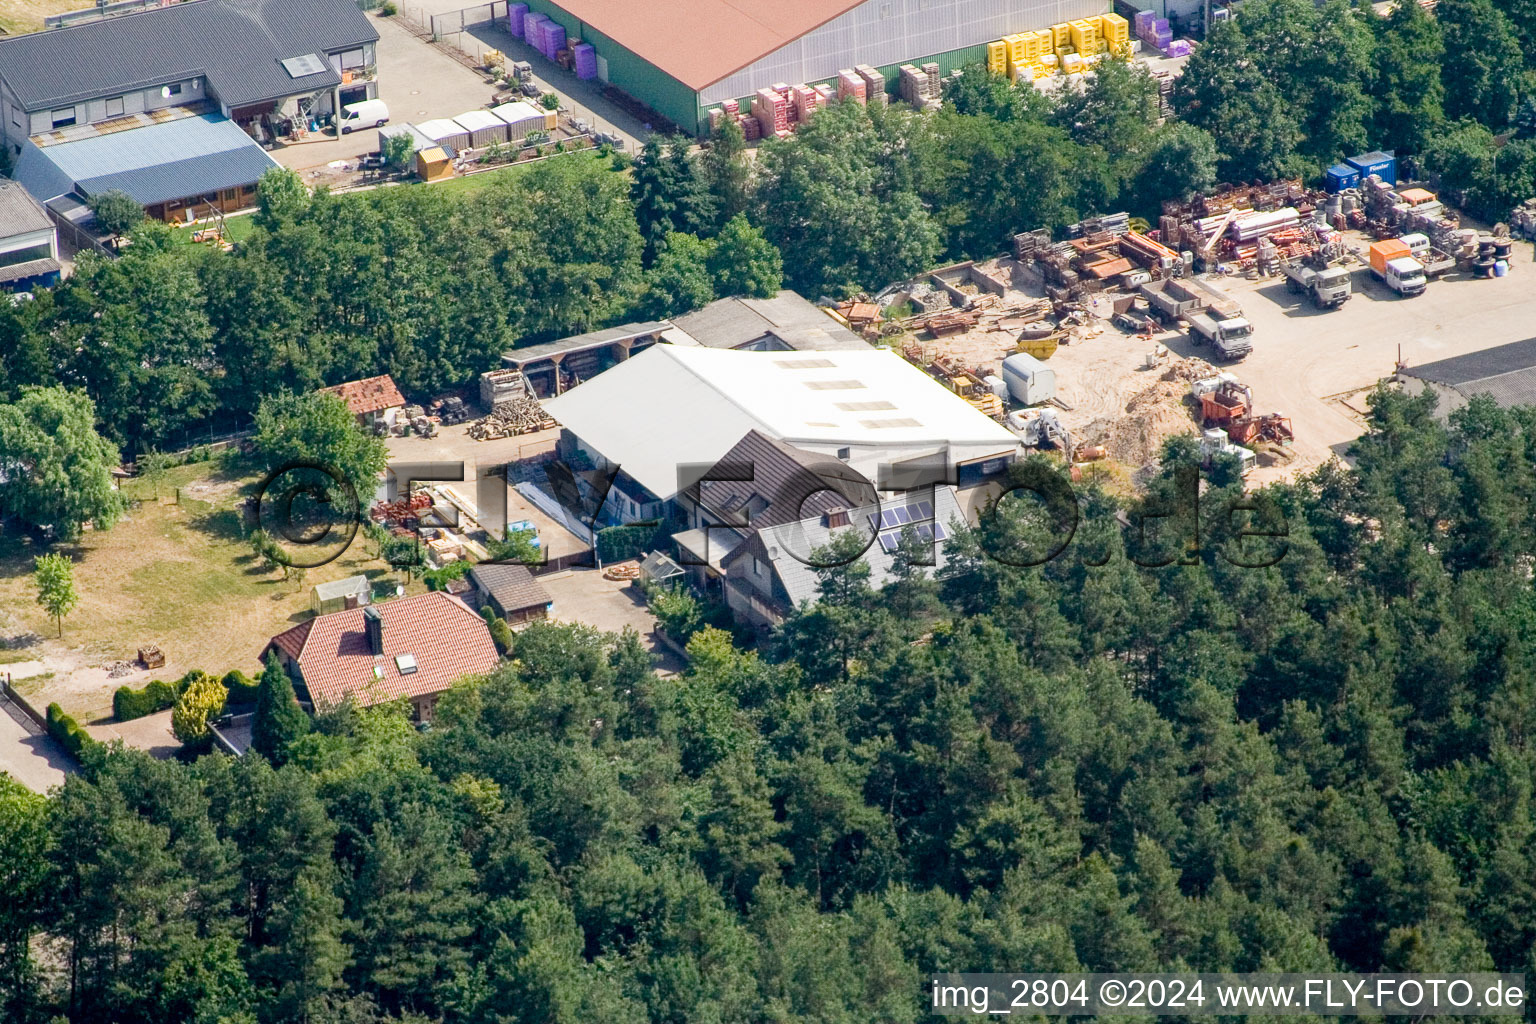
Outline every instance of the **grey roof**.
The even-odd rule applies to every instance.
[[[718,461],[710,476],[718,478],[751,476],[751,480],[705,479],[698,483],[696,500],[708,510],[723,517],[747,516],[749,525],[759,529],[825,513],[832,508],[864,504],[875,497],[867,479],[846,464],[832,456],[806,451],[752,429]]]
[[[413,153],[435,146],[435,142],[424,135],[412,125],[407,123],[398,123],[378,128],[379,152],[384,152],[385,140],[398,135],[404,135],[412,139]]]
[[[42,230],[53,229],[53,223],[38,200],[20,183],[0,178],[0,239]]]
[[[1400,370],[1400,374],[1459,388],[1474,382],[1487,382],[1489,379],[1536,368],[1536,337],[1462,355],[1415,367],[1410,366]]]
[[[772,299],[729,298],[718,300],[697,311],[674,318],[674,324],[705,347],[731,349],[749,346],[785,350],[808,350],[869,349],[868,344],[797,293],[783,289]]]
[[[514,563],[480,563],[470,570],[469,576],[477,588],[495,600],[505,614],[530,608],[548,606],[554,600],[525,565]]]
[[[321,72],[295,79],[279,63],[286,58],[335,51],[378,40],[378,34],[354,0],[192,0],[170,6],[0,41],[0,75],[27,110],[39,110],[204,76],[219,99],[230,108],[309,93],[340,83],[339,73],[328,64]]]
[[[724,559],[728,565],[752,550],[758,558],[765,555],[790,606],[819,599],[817,569],[803,560],[813,551],[828,544],[835,531],[816,518],[792,522],[761,530]],[[952,486],[940,485],[932,489],[934,520],[952,531],[952,524],[965,521],[965,517]],[[851,528],[867,532],[865,517],[878,511],[931,498],[925,489],[888,497],[879,503],[862,506],[850,513]],[[870,585],[878,588],[890,581],[895,557],[872,539],[862,558],[871,568]],[[930,572],[944,566],[947,542],[936,542],[934,552],[935,563]]]
[[[32,277],[38,277],[61,270],[61,264],[53,258],[44,258],[0,267],[0,283],[8,283]]]
[[[50,199],[79,189],[87,197],[114,189],[124,191],[144,206],[256,182],[276,162],[232,121],[211,115],[205,115],[39,148],[28,139],[16,161],[15,176],[32,194]]]
[[[556,355],[606,346],[620,341],[660,334],[672,326],[667,320],[626,324],[553,341],[509,350],[502,355],[502,365],[508,367],[519,367]]]

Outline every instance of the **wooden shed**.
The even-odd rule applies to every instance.
[[[504,143],[508,141],[508,124],[489,110],[471,110],[455,117],[453,121],[469,133],[471,148],[482,149],[497,143]]]
[[[433,147],[416,152],[417,175],[424,181],[429,182],[453,177],[452,161],[444,149],[438,146]]]
[[[416,129],[433,142],[436,146],[457,152],[469,148],[470,144],[469,132],[451,119],[437,119],[415,124]]]

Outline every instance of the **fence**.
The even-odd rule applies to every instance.
[[[10,673],[6,673],[3,680],[0,680],[0,697],[9,702],[11,706],[18,710],[28,718],[43,733],[47,733],[47,720],[45,715],[37,711],[12,685]]]
[[[493,0],[488,3],[430,16],[428,27],[434,41],[443,40],[445,36],[460,34],[470,29],[489,24],[505,24],[508,16],[508,5],[506,0]]]

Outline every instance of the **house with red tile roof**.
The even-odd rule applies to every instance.
[[[380,421],[392,424],[395,416],[405,406],[405,400],[392,378],[388,374],[370,378],[348,382],[321,390],[322,393],[334,394],[343,399],[361,425],[370,428]]]
[[[360,707],[401,699],[411,702],[417,720],[430,722],[439,694],[463,678],[488,674],[498,666],[499,657],[485,620],[457,598],[440,591],[317,616],[273,637],[261,657],[273,650],[318,711],[334,707],[349,698]]]

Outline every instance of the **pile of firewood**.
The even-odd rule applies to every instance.
[[[494,440],[542,430],[555,426],[556,422],[545,411],[537,399],[528,394],[498,405],[491,414],[470,424],[467,429],[467,435],[476,440]]]

